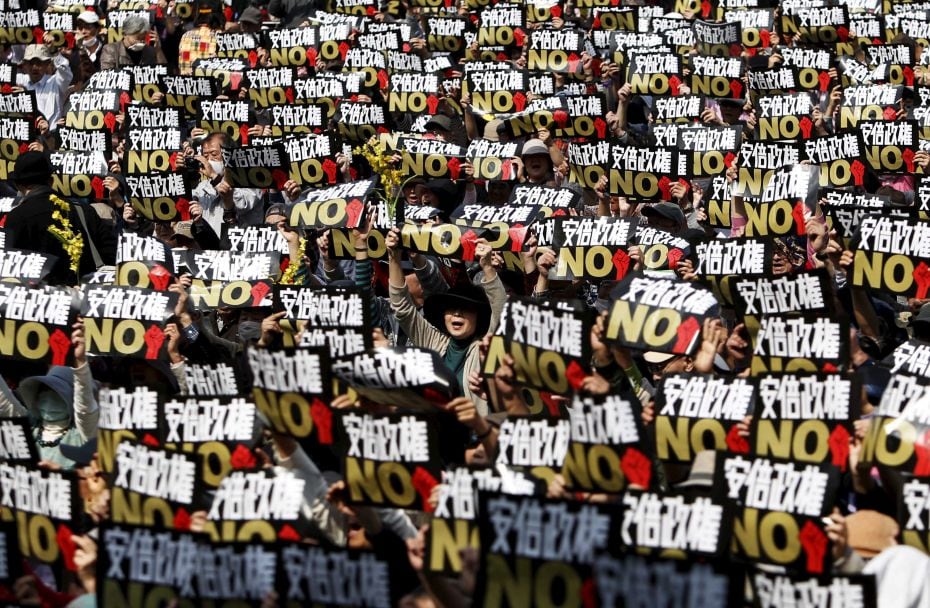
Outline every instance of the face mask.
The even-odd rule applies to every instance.
[[[257,341],[261,336],[261,323],[254,321],[244,321],[239,323],[238,330],[238,336],[241,342],[248,342]]]
[[[50,390],[43,390],[38,396],[37,408],[44,423],[66,422],[70,418],[71,412],[70,404],[66,404],[62,398],[56,393]]]
[[[82,42],[83,46],[89,48],[95,46],[97,42],[97,38],[95,37],[89,37],[82,40]]]
[[[146,45],[142,42],[138,42],[138,43],[133,44],[128,47],[128,50],[135,52],[140,52],[144,49]]]
[[[225,167],[222,161],[208,160],[209,164],[211,168],[217,176],[223,176],[225,171]]]

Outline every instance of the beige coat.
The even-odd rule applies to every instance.
[[[406,286],[400,287],[390,286],[390,299],[392,307],[400,325],[413,345],[430,349],[444,356],[451,338],[428,322],[416,308]],[[469,347],[463,369],[464,387],[464,395],[475,403],[479,414],[486,416],[489,410],[487,402],[471,392],[468,386],[467,379],[473,371],[481,371],[481,366],[479,350],[480,340],[476,340]],[[491,305],[491,318],[488,332],[493,333],[497,328],[506,298],[505,287],[497,275],[490,281],[481,283]]]

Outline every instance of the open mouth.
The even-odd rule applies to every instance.
[[[457,320],[453,320],[450,324],[453,330],[462,330],[465,324],[463,321]]]

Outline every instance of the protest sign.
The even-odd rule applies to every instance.
[[[378,183],[376,177],[312,190],[288,208],[288,225],[292,227],[316,228],[356,228],[362,219],[368,198]]]
[[[898,373],[892,376],[882,396],[881,402],[870,425],[863,447],[861,457],[862,462],[873,463],[923,477],[930,475],[930,435],[927,428],[928,411],[930,403],[930,381],[924,378]]]
[[[357,355],[351,359],[351,366],[345,366],[336,371],[338,376],[353,387],[358,393],[377,403],[399,405],[411,410],[434,411],[437,405],[443,405],[452,399],[456,391],[457,382],[454,376],[443,363],[439,355],[432,350],[409,347],[382,348],[373,349],[362,355]]]
[[[740,603],[744,592],[742,571],[719,563],[706,563],[688,562],[669,559],[654,559],[628,554],[615,557],[605,553],[597,557],[594,563],[595,580],[600,606],[633,606],[644,598],[661,605],[675,606],[681,601],[694,601],[702,606],[722,608]]]
[[[305,325],[300,337],[300,346],[327,347],[335,360],[362,353],[373,346],[371,335],[371,303],[369,294],[354,287],[322,287],[275,285],[274,290],[274,310],[285,310],[287,319]],[[334,361],[334,369],[340,364]]]
[[[753,411],[757,390],[756,384],[748,380],[737,378],[731,380],[698,374],[664,374],[656,394],[656,418],[655,437],[657,458],[674,462],[691,462],[698,451],[710,449],[745,453],[749,451],[750,445],[741,434],[738,425]]]
[[[930,267],[926,264],[930,257],[930,222],[909,218],[871,215],[861,218],[858,245],[856,249],[851,279],[852,285],[882,290],[894,294],[926,299],[930,286]]]
[[[341,410],[335,414],[335,427],[339,445],[344,449],[343,468],[350,503],[413,509],[430,511],[429,498],[432,490],[439,482],[440,474],[438,422],[434,414],[414,413],[379,415]]]
[[[158,395],[153,389],[137,386],[131,390],[119,387],[101,389],[98,399],[100,410],[98,438],[98,462],[102,471],[109,474],[114,471],[117,445],[123,440],[139,441],[148,444],[157,443],[160,425]]]
[[[869,575],[846,575],[834,574],[827,576],[810,577],[770,572],[757,568],[749,577],[759,608],[775,608],[779,606],[804,603],[811,597],[823,605],[847,604],[851,608],[875,608],[877,604],[876,582],[874,577]]]
[[[71,341],[71,328],[75,321],[78,308],[78,299],[72,292],[64,288],[46,286],[33,288],[6,282],[0,282],[0,350],[0,357],[32,361],[42,361],[55,365],[67,365],[73,363],[73,349]],[[0,260],[4,258],[16,250],[0,250]]]
[[[88,353],[148,359],[163,359],[167,357],[167,346],[162,324],[173,313],[177,303],[178,295],[139,288],[100,285],[85,287],[83,291],[84,299],[80,313],[84,317]]]
[[[266,145],[244,146],[236,148],[224,148],[222,152],[225,169],[225,178],[233,187],[244,188],[265,188],[274,187],[280,189],[289,178],[288,172],[290,161],[283,145],[279,144]]]

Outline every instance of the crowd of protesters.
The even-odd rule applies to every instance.
[[[501,426],[511,420],[565,417],[574,399],[622,396],[634,405],[643,430],[638,446],[656,472],[646,487],[630,479],[622,491],[723,498],[713,489],[715,460],[742,445],[736,440],[709,442],[684,462],[663,462],[656,454],[656,401],[666,376],[764,379],[779,375],[752,362],[767,354],[741,308],[720,296],[688,349],[639,348],[607,336],[613,305],[631,275],[702,286],[705,282],[696,243],[741,238],[753,223],[751,201],[736,193],[742,179],[740,146],[757,141],[765,90],[721,98],[705,96],[689,127],[742,127],[732,159],[715,175],[664,174],[670,186],[651,199],[617,186],[606,174],[594,184],[579,178],[571,147],[604,141],[645,150],[654,147],[658,93],[634,93],[631,70],[589,44],[571,70],[556,72],[551,98],[601,94],[607,131],[599,138],[557,137],[555,122],[529,132],[515,128],[510,116],[475,110],[463,75],[484,60],[490,69],[525,70],[533,34],[546,31],[597,32],[598,10],[633,10],[642,34],[649,35],[649,17],[691,24],[723,22],[723,9],[767,11],[774,17],[764,46],[737,48],[743,73],[776,69],[795,49],[837,50],[838,46],[782,31],[781,17],[804,8],[724,1],[710,9],[633,3],[514,5],[546,19],[524,21],[525,45],[484,48],[471,34],[486,8],[455,1],[430,7],[401,0],[353,14],[309,0],[178,4],[174,0],[140,4],[152,17],[129,16],[110,42],[108,12],[139,8],[112,0],[92,6],[23,6],[4,0],[9,10],[70,11],[74,19],[69,44],[59,44],[48,30],[31,44],[0,44],[0,57],[17,75],[4,94],[35,92],[34,130],[15,158],[3,158],[12,170],[0,185],[0,243],[5,250],[31,251],[56,258],[42,281],[49,286],[74,288],[77,294],[117,267],[119,244],[129,235],[156,239],[175,252],[228,248],[228,229],[270,225],[283,238],[287,251],[270,279],[282,285],[355,289],[370,301],[366,330],[375,349],[421,348],[434,352],[450,389],[444,400],[431,399],[441,438],[440,465],[509,468],[499,459]],[[477,140],[516,144],[512,174],[485,180],[469,158],[451,176],[405,175],[406,181],[388,179],[349,137],[331,156],[339,184],[381,175],[381,186],[355,224],[332,228],[348,236],[351,255],[337,255],[331,230],[292,223],[292,208],[311,198],[314,188],[290,179],[268,188],[236,186],[229,176],[229,151],[243,144],[224,132],[208,132],[188,116],[174,169],[190,181],[190,204],[172,222],[150,217],[136,204],[125,174],[125,114],[118,115],[102,189],[88,197],[62,196],[52,188],[60,169],[52,163],[72,101],[100,71],[164,65],[168,75],[203,77],[203,62],[217,56],[217,38],[233,32],[256,36],[252,68],[273,67],[265,31],[349,23],[349,46],[373,24],[401,24],[410,32],[401,50],[422,60],[449,57],[438,90],[422,92],[439,98],[438,109],[425,121],[410,111],[388,112],[380,134],[446,141],[466,148]],[[902,486],[914,474],[864,458],[872,422],[906,407],[885,394],[908,354],[930,346],[930,302],[926,287],[905,291],[853,281],[855,266],[872,259],[857,255],[859,225],[869,213],[898,218],[915,230],[914,266],[927,251],[926,207],[919,185],[930,155],[917,148],[909,172],[867,168],[865,178],[833,190],[884,200],[880,209],[857,208],[854,222],[841,227],[825,195],[796,196],[795,238],[772,237],[764,274],[769,279],[821,272],[831,306],[821,316],[849,323],[841,362],[815,367],[817,383],[837,374],[862,386],[842,462],[823,460],[838,473],[839,485],[821,528],[829,538],[833,575],[873,575],[876,587],[868,592],[880,607],[930,605],[930,557],[902,540]],[[270,306],[208,308],[191,303],[192,275],[183,270],[165,288],[178,304],[164,320],[165,354],[152,360],[89,352],[84,318],[72,326],[67,366],[29,360],[22,350],[0,361],[0,412],[4,418],[28,418],[41,470],[76,472],[80,493],[73,520],[90,522],[67,540],[69,559],[63,570],[33,554],[3,587],[8,605],[82,606],[95,604],[109,572],[97,567],[99,528],[109,525],[111,480],[98,459],[101,390],[147,385],[163,402],[187,394],[188,367],[229,365],[236,371],[243,394],[251,395],[248,352],[296,343],[313,325],[295,324]],[[250,447],[257,463],[295,473],[304,483],[299,542],[372,552],[392,564],[391,597],[404,606],[482,606],[488,596],[487,547],[463,546],[459,574],[438,573],[425,566],[431,514],[444,495],[441,478],[421,511],[361,505],[349,500],[339,452],[316,461],[295,438],[265,420]],[[476,240],[473,255],[442,255],[404,246],[403,223],[453,224],[462,205],[511,206],[517,186],[570,190],[573,204],[545,215],[632,220],[633,229],[652,228],[685,245],[678,259],[650,267],[647,245],[632,241],[620,247],[630,260],[624,277],[559,276],[559,243],[533,225],[514,251],[496,249],[488,235]],[[492,339],[516,298],[542,304],[564,302],[595,319],[586,338],[584,373],[565,394],[549,394],[523,385],[532,364],[504,354],[493,371],[485,368]],[[813,100],[807,139],[856,131],[839,125],[846,87],[887,86],[889,76],[857,82],[842,65],[877,67],[869,48],[887,44],[911,49],[913,77],[884,121],[908,121],[921,106],[925,70],[918,43],[900,29],[904,3],[878,2],[865,15],[894,15],[899,26],[865,38],[846,31],[854,54],[826,69],[829,85],[804,93]],[[620,493],[578,491],[557,468],[545,474],[512,466],[533,481],[536,496],[571,503],[618,505]],[[448,53],[428,45],[427,16],[466,17],[468,34],[458,50]],[[406,393],[392,404],[378,403],[343,382],[327,406],[335,411],[405,412]],[[352,103],[388,103],[393,72],[352,94]],[[276,139],[269,109],[257,108],[246,138]],[[344,71],[341,61],[320,59],[296,69],[298,79]],[[600,605],[606,596],[594,589],[565,590],[564,605]],[[708,209],[717,178],[727,186],[724,222]],[[247,84],[228,78],[216,99],[248,99]],[[664,42],[682,61],[684,83],[700,52]],[[725,553],[722,562],[783,573],[785,568]],[[543,604],[551,598],[527,586],[525,598],[505,592],[511,605]],[[384,200],[397,198],[409,219],[379,217]],[[179,530],[202,531],[209,525],[207,511],[195,511]],[[740,580],[738,606],[759,602],[759,590]],[[754,440],[751,410],[736,426],[739,438]],[[127,105],[167,106],[165,90],[146,100],[132,99]],[[387,151],[388,173],[402,164],[404,149]],[[279,587],[257,604],[286,605]],[[377,231],[387,253],[378,260],[370,246]],[[16,506],[3,498],[3,520],[16,521]],[[850,16],[871,3],[837,2]],[[340,134],[338,112],[319,134]],[[930,368],[925,360],[915,382],[926,387]],[[653,603],[632,593],[620,605]],[[925,436],[900,438],[924,450]],[[508,265],[504,253],[518,252],[519,266]],[[685,83],[674,94],[692,94]]]

